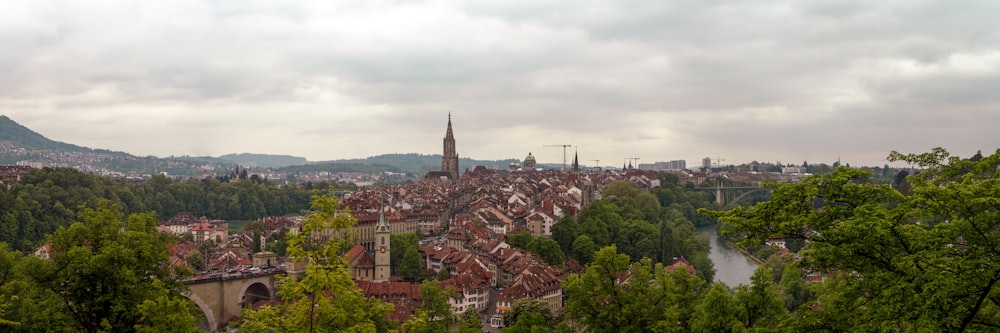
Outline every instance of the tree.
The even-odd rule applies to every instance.
[[[300,233],[289,237],[288,253],[295,260],[306,263],[305,273],[299,280],[279,276],[280,287],[278,294],[283,302],[273,306],[265,306],[258,310],[244,310],[244,319],[239,328],[240,332],[270,332],[279,331],[312,332],[352,331],[359,332],[372,332],[388,329],[389,325],[383,318],[392,311],[392,305],[365,297],[351,279],[347,267],[347,261],[343,253],[344,241],[336,237],[325,239],[313,235],[330,234],[321,231],[331,229],[344,231],[357,223],[352,215],[339,213],[339,203],[331,196],[318,196],[313,199],[312,210],[306,217]],[[342,231],[331,234],[344,235]]]
[[[437,276],[436,277],[437,281],[443,281],[448,279],[452,277],[451,276],[450,272],[446,269],[442,269],[437,272]]]
[[[457,292],[454,286],[449,286],[443,289],[440,281],[434,280],[426,280],[421,283],[419,288],[421,297],[423,303],[419,310],[427,315],[427,326],[431,332],[440,332],[447,331],[451,326],[454,321],[454,318],[449,300],[449,298],[453,298],[458,297]]]
[[[651,331],[662,321],[666,312],[664,300],[663,288],[655,287],[649,282],[654,280],[653,270],[662,275],[666,272],[661,264],[654,265],[648,257],[633,264],[628,255],[619,253],[613,244],[597,252],[592,263],[588,265],[584,273],[580,275],[570,275],[562,286],[567,299],[564,310],[568,319],[580,324],[590,332],[610,332],[614,331],[631,332]]]
[[[531,298],[523,298],[514,301],[510,310],[504,313],[504,322],[506,326],[512,326],[519,322],[521,316],[529,314],[536,314],[542,319],[540,325],[545,326],[550,326],[554,321],[554,317],[547,303]],[[531,328],[527,325],[522,325],[522,327]],[[532,325],[539,324],[532,322]]]
[[[925,170],[898,183],[908,184],[909,196],[891,186],[874,183],[870,172],[840,167],[830,174],[808,177],[799,183],[776,185],[771,200],[747,209],[738,208],[724,212],[707,212],[736,227],[734,231],[748,235],[743,245],[760,244],[770,237],[799,238],[809,241],[800,267],[831,276],[817,290],[821,310],[806,312],[799,328],[837,327],[853,331],[989,331],[1000,327],[1000,301],[997,297],[1000,268],[995,262],[1000,252],[1000,212],[997,208],[1000,150],[976,162],[952,157],[943,149],[937,148],[925,154],[890,153],[888,160],[905,162]]]
[[[564,254],[572,252],[572,244],[578,236],[578,230],[579,226],[573,218],[567,215],[557,221],[551,228],[552,235],[552,239],[558,243]]]
[[[797,263],[790,263],[783,270],[780,282],[782,300],[787,310],[792,311],[798,310],[800,306],[812,300],[813,296],[810,290],[806,287],[805,282],[799,269]]]
[[[80,214],[82,221],[65,228],[60,228],[49,238],[51,259],[25,258],[27,274],[33,282],[60,298],[75,322],[75,329],[86,332],[111,331],[123,332],[152,330],[195,331],[194,305],[180,294],[182,285],[175,280],[165,264],[171,239],[168,235],[154,230],[159,223],[153,213],[133,214],[126,218],[119,208],[108,201],[101,201],[96,208],[81,207]],[[160,316],[171,313],[169,323]]]
[[[414,281],[421,278],[423,273],[424,262],[422,257],[416,248],[406,248],[406,249],[400,262],[399,271],[400,275],[407,280]]]
[[[723,332],[745,332],[746,330],[739,318],[743,310],[728,289],[721,282],[716,282],[709,289],[704,297],[695,308],[694,314],[692,318],[692,332],[716,333]]]
[[[419,239],[415,233],[404,233],[390,236],[390,244],[392,249],[390,261],[399,275],[401,275],[408,280],[416,280],[420,278],[424,267],[424,263],[423,259],[419,253],[418,245]]]
[[[657,286],[662,290],[664,297],[662,301],[666,306],[663,319],[656,323],[656,327],[651,331],[662,332],[690,332],[692,321],[696,306],[705,291],[707,284],[704,280],[690,274],[686,270],[678,269],[671,272],[657,274],[656,281]]]
[[[736,288],[736,299],[744,310],[742,320],[745,327],[753,329],[774,329],[788,315],[780,298],[779,292],[771,275],[771,269],[767,266],[759,266],[751,277],[751,285],[741,285]]]
[[[512,235],[508,235],[506,240],[507,244],[513,247],[524,249],[528,249],[528,244],[532,241],[533,237],[528,231],[524,231]]]
[[[547,238],[539,237],[533,239],[528,245],[528,250],[536,254],[546,263],[550,265],[561,265],[566,259],[566,257],[556,241]]]
[[[12,330],[20,327],[22,325],[18,321],[9,319],[8,311],[11,311],[11,303],[15,300],[15,296],[9,294],[13,292],[8,287],[7,281],[14,281],[14,271],[21,257],[21,253],[15,251],[11,251],[7,243],[0,242],[0,328],[4,328],[8,330]]]
[[[595,252],[600,248],[588,235],[584,234],[578,237],[573,243],[572,248],[572,252],[575,259],[582,264],[588,263],[593,259]]]
[[[479,333],[483,332],[482,325],[482,319],[476,308],[470,308],[461,314],[461,319],[458,324],[458,333]]]
[[[515,322],[511,323],[500,331],[503,333],[548,333],[552,332],[550,323],[540,314],[533,312],[527,312],[517,318],[519,319]]]

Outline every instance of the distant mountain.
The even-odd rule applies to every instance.
[[[80,152],[90,152],[92,149],[56,141],[51,140],[25,127],[14,121],[5,115],[0,115],[0,144],[6,144],[15,145],[25,149],[38,150],[56,150]]]
[[[218,159],[219,159],[243,166],[251,167],[272,168],[277,168],[296,165],[303,165],[308,163],[306,158],[287,155],[276,155],[260,154],[243,153],[239,154],[230,154],[219,156]]]

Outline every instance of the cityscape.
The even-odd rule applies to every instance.
[[[1000,332],[1000,134],[1000,19],[1000,1],[493,1],[36,1],[8,2],[0,16],[0,296],[0,332],[212,332],[593,333],[616,332],[954,332]]]

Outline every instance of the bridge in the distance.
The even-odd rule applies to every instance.
[[[737,203],[744,198],[750,195],[764,191],[770,191],[774,189],[770,187],[764,187],[757,185],[759,186],[732,186],[726,187],[722,186],[710,187],[696,187],[695,190],[707,191],[713,193],[718,204],[722,206],[726,206],[728,201],[729,204],[733,204]],[[733,193],[734,197],[730,200],[726,201],[726,193],[728,192]],[[738,195],[734,195],[737,193],[741,193]]]
[[[278,268],[271,268],[254,271],[227,273],[216,273],[199,275],[184,281],[188,288],[188,292],[183,295],[195,302],[205,316],[207,327],[202,327],[211,332],[223,329],[230,320],[239,316],[243,308],[251,305],[258,301],[276,300],[276,275],[284,275],[286,270]]]

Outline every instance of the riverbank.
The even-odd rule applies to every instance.
[[[736,250],[742,254],[749,259],[755,262],[760,265],[763,265],[765,262],[759,258],[750,253],[743,248],[738,246],[734,243],[728,240],[721,237],[719,239],[730,247]]]

